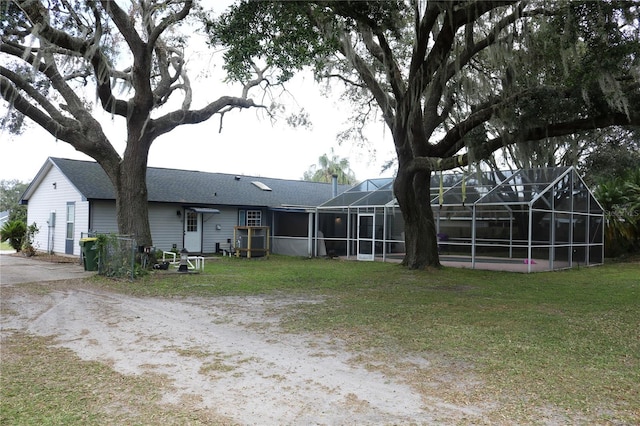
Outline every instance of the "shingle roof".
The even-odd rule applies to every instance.
[[[268,207],[297,206],[315,207],[332,198],[332,184],[250,176],[148,167],[147,174],[148,201],[153,202],[163,202],[200,205],[264,206]],[[50,158],[50,160],[70,181],[86,199],[115,199],[115,192],[106,174],[100,166],[95,162],[57,158]],[[262,190],[251,182],[258,181],[269,187],[271,191]],[[338,194],[349,188],[347,185],[338,185]]]

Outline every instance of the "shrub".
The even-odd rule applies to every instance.
[[[13,220],[5,223],[0,231],[1,237],[1,241],[3,242],[8,240],[10,246],[18,252],[21,250],[22,245],[27,229],[26,225],[23,221],[17,220]]]
[[[640,249],[640,169],[629,171],[625,176],[604,181],[599,184],[595,190],[596,197],[605,210],[606,226],[606,242],[605,247],[610,256],[617,256]]]
[[[39,232],[39,228],[35,222],[33,224],[28,226],[25,233],[22,243],[22,250],[25,255],[29,256],[33,256],[36,252],[36,248],[33,244],[35,235]]]

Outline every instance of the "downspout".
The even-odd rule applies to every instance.
[[[50,219],[49,221],[47,221],[48,228],[47,237],[47,252],[48,254],[52,254],[51,243],[51,232],[52,224],[50,223]]]
[[[310,258],[314,257],[313,246],[314,225],[315,223],[314,218],[314,214],[310,212],[308,214],[308,248],[307,246],[308,254],[308,258]]]
[[[351,229],[352,225],[351,216],[351,208],[347,206],[347,221],[346,250],[346,256],[348,260],[350,257],[352,239],[351,237],[353,230]]]
[[[527,260],[527,273],[531,273],[532,255],[533,233],[533,221],[532,206],[530,202],[528,205],[528,237]]]
[[[477,211],[475,202],[472,207],[472,227],[471,232],[472,230],[471,243],[471,257],[472,269],[476,269],[476,217]]]
[[[386,262],[387,246],[386,238],[387,234],[387,205],[383,206],[383,242],[382,240],[383,248],[383,252],[382,254],[383,262]]]
[[[317,207],[315,209],[315,214],[313,215],[314,223],[314,231],[313,235],[310,236],[310,239],[312,239],[312,250],[315,256],[317,256],[319,251],[319,241],[318,237],[319,231],[319,211]]]

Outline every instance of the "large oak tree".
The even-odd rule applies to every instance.
[[[233,6],[221,19],[210,23],[214,41],[229,46],[226,59],[232,77],[245,82],[251,66],[261,62],[281,68],[283,79],[304,66],[312,66],[318,79],[331,79],[345,84],[345,95],[353,101],[355,121],[377,111],[393,136],[398,168],[394,189],[405,223],[406,254],[403,263],[412,269],[439,265],[435,224],[430,204],[430,174],[435,171],[452,169],[488,158],[497,150],[515,143],[542,141],[554,137],[613,126],[640,126],[639,1],[620,0],[584,1],[505,0],[400,0],[381,2],[280,2],[244,1]]]
[[[25,115],[56,138],[95,159],[105,171],[115,190],[119,233],[135,236],[139,245],[152,245],[148,216],[146,174],[148,154],[153,141],[181,125],[200,123],[217,114],[223,114],[233,108],[247,108],[257,106],[247,95],[248,89],[260,83],[260,78],[247,81],[240,96],[222,96],[200,108],[192,108],[193,93],[184,55],[188,39],[181,27],[195,11],[194,0],[85,1],[81,0],[13,0],[0,5],[0,92],[10,112],[1,123],[7,128],[17,131]],[[93,108],[101,108],[114,116],[125,120],[126,133],[119,137],[127,142],[123,155],[119,154],[93,112]]]

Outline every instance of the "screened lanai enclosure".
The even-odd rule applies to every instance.
[[[442,264],[483,269],[508,270],[526,272],[554,270],[602,264],[604,257],[604,211],[573,167],[560,167],[499,171],[433,174],[429,183],[431,202],[437,229],[439,254]],[[364,181],[318,207],[316,217],[316,249],[329,255],[361,260],[401,261],[405,253],[403,217],[393,193],[393,178]]]

